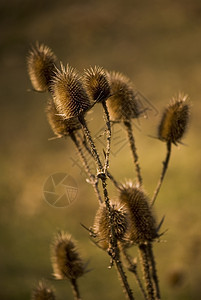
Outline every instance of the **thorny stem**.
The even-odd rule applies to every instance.
[[[165,160],[163,162],[163,167],[158,183],[156,188],[151,202],[151,206],[153,206],[154,203],[160,190],[164,177],[168,168],[168,165],[171,153],[171,142],[167,142],[166,147],[167,145],[167,151]]]
[[[107,178],[98,154],[96,148],[85,120],[83,115],[78,117],[82,127],[85,135],[91,147],[91,152],[97,165],[99,173],[98,176],[101,179],[105,203],[105,205],[108,211],[109,216],[109,220],[111,235],[110,243],[111,247],[109,250],[110,255],[114,261],[121,279],[123,283],[125,291],[127,296],[129,300],[134,300],[134,298],[131,290],[128,283],[127,278],[124,272],[120,259],[119,249],[117,243],[117,242],[114,231],[114,223],[112,215],[111,210],[110,202],[107,189],[107,184],[106,182]]]
[[[102,173],[103,171],[103,167],[101,162],[100,159],[99,155],[97,151],[94,143],[89,130],[84,117],[83,115],[80,115],[78,118],[82,126],[84,133],[87,138],[89,143],[90,143],[91,148],[91,152],[94,159],[96,163],[97,167],[99,173]]]
[[[121,280],[123,284],[125,294],[126,294],[128,299],[133,300],[134,300],[134,297],[131,290],[125,273],[120,259],[120,252],[117,244],[117,240],[115,236],[114,229],[114,223],[111,212],[111,207],[109,201],[108,193],[107,191],[106,176],[101,178],[102,179],[102,183],[103,191],[105,199],[105,204],[107,208],[109,213],[109,217],[111,233],[111,238],[110,242],[111,246],[110,245],[109,253],[111,257],[114,261]]]
[[[108,177],[118,189],[120,188],[120,184],[116,181],[112,174],[107,170],[106,174],[107,174]],[[90,149],[87,144],[86,140],[80,139],[82,138],[79,136],[80,140],[82,140],[82,143],[85,148],[92,157],[93,157],[93,156]]]
[[[122,245],[121,250],[128,264],[128,270],[134,274],[136,281],[143,295],[145,300],[148,300],[147,296],[142,283],[140,279],[139,275],[137,271],[137,264],[134,262],[132,260],[130,256],[127,252],[125,248],[125,246],[124,248]]]
[[[159,282],[157,274],[156,265],[153,252],[152,245],[153,244],[149,243],[147,245],[147,253],[149,258],[150,264],[152,275],[153,280],[155,287],[155,289],[156,299],[159,300],[161,299],[160,294]]]
[[[146,286],[146,288],[148,296],[148,300],[155,300],[154,294],[154,290],[152,280],[151,272],[150,268],[149,259],[147,253],[147,245],[145,244],[139,244],[139,248],[141,259],[141,261],[143,269],[144,278]]]
[[[135,141],[132,129],[132,125],[130,120],[126,121],[124,121],[124,124],[126,128],[130,145],[131,150],[133,157],[135,167],[138,180],[139,185],[141,186],[143,180],[142,179],[140,167],[139,162],[137,151],[136,144],[135,146]]]
[[[107,108],[106,101],[102,101],[103,111],[104,109],[104,114],[107,130],[107,140],[106,153],[104,169],[106,171],[109,167],[109,157],[110,153],[111,139],[111,129],[109,113]]]
[[[71,285],[73,290],[74,300],[81,300],[81,298],[78,286],[77,281],[76,279],[71,279]]]
[[[129,286],[126,275],[123,269],[121,261],[118,259],[116,259],[115,262],[115,264],[119,274],[120,274],[121,280],[123,284],[124,291],[127,296],[128,299],[133,300],[134,300],[134,297],[132,291]]]
[[[96,177],[92,174],[86,158],[83,151],[82,147],[75,134],[72,132],[70,135],[70,136],[76,147],[78,151],[78,153],[83,164],[85,168],[85,170],[88,175],[90,179],[90,183],[91,183],[93,187],[98,199],[101,204],[102,202],[102,200],[98,186],[98,181]]]

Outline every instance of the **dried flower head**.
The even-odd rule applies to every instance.
[[[79,116],[81,114],[87,111],[91,106],[89,98],[84,88],[81,80],[76,70],[67,65],[66,69],[61,63],[61,70],[57,69],[53,80],[51,86],[51,90],[57,111],[66,119]]]
[[[50,48],[42,44],[40,46],[38,42],[35,47],[32,47],[32,48],[29,52],[27,60],[28,70],[29,75],[33,88],[37,91],[44,91],[48,90],[56,68],[55,65],[56,61],[56,57]]]
[[[32,300],[55,300],[56,298],[52,289],[47,287],[45,283],[42,281],[40,281],[38,285],[39,286],[37,286],[33,289],[32,296]]]
[[[104,204],[101,204],[96,214],[94,222],[94,232],[97,237],[98,240],[98,244],[102,249],[107,250],[109,246],[110,239],[111,233],[109,215],[108,211]],[[116,203],[112,204],[111,211],[111,217],[113,221],[114,229],[114,231],[116,239],[122,242],[124,241],[124,237],[128,226],[127,214],[125,210],[123,205],[119,206],[121,205]]]
[[[158,128],[158,136],[160,140],[173,143],[174,143],[176,146],[178,142],[180,142],[183,136],[186,131],[188,125],[190,110],[188,102],[187,104],[188,97],[187,95],[183,95],[179,94],[175,99],[174,97],[172,102],[165,110]]]
[[[150,207],[148,198],[142,189],[134,185],[130,182],[128,182],[120,188],[120,192],[119,197],[120,203],[124,204],[128,210],[130,217],[129,238],[133,242],[138,244],[143,243],[149,241],[153,241],[157,236],[156,222]]]
[[[63,232],[59,232],[55,237],[52,246],[52,257],[51,255],[53,269],[55,278],[58,279],[76,279],[81,276],[85,273],[85,267],[83,262],[76,248],[75,243],[71,237],[71,236]]]
[[[64,119],[57,111],[56,106],[55,108],[55,103],[54,103],[51,98],[48,102],[46,109],[47,118],[50,125],[53,131],[57,137],[65,137],[69,135],[73,132],[78,130],[81,129],[81,125],[77,118]]]
[[[96,67],[85,70],[83,78],[88,93],[92,100],[96,102],[100,102],[106,100],[110,97],[110,88],[106,74],[105,70],[103,68],[95,66]]]
[[[138,118],[141,114],[139,106],[134,89],[131,82],[127,77],[120,73],[116,72],[110,72],[112,73],[108,73],[108,77],[112,96],[108,99],[107,104],[111,120],[114,121],[125,121],[129,120],[133,118]]]

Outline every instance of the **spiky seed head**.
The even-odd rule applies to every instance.
[[[119,197],[120,203],[124,204],[128,211],[130,218],[130,224],[128,232],[129,239],[134,243],[143,243],[149,241],[153,241],[157,236],[156,222],[149,204],[149,200],[147,196],[142,189],[134,185],[130,182],[125,183],[120,189]]]
[[[54,76],[56,60],[57,60],[55,55],[49,47],[43,44],[36,43],[36,46],[32,48],[29,52],[27,59],[27,63],[29,76],[33,87],[36,91],[41,91],[43,92],[49,89],[50,84],[52,79]]]
[[[55,300],[56,298],[54,293],[52,289],[46,286],[46,284],[42,281],[39,282],[39,283],[33,290],[31,299],[34,300]]]
[[[65,137],[72,133],[73,132],[78,130],[81,129],[81,125],[77,118],[64,119],[58,112],[52,99],[50,99],[47,104],[46,111],[48,121],[54,133],[57,137]]]
[[[89,98],[83,86],[83,84],[76,70],[68,65],[67,65],[66,69],[61,63],[61,70],[56,69],[55,76],[52,82],[51,86],[51,90],[57,111],[66,119],[79,116],[81,114],[87,111],[91,106]]]
[[[105,250],[107,250],[109,246],[111,233],[111,229],[108,210],[105,206],[104,204],[101,204],[98,209],[95,217],[94,224],[94,232],[97,237],[97,242],[100,247]],[[128,225],[127,214],[125,210],[123,205],[120,205],[116,203],[113,203],[111,207],[111,217],[113,221],[114,231],[116,239],[122,242],[124,242],[124,238]]]
[[[137,118],[141,115],[140,109],[134,88],[131,82],[127,77],[120,73],[116,72],[109,72],[108,74],[108,78],[110,86],[112,96],[108,99],[107,104],[111,120],[114,121],[125,121],[130,120],[133,118]]]
[[[76,248],[75,241],[73,241],[72,237],[69,235],[63,232],[59,232],[55,237],[51,248],[51,257],[54,274],[55,278],[58,279],[76,279],[81,276],[85,273],[85,267],[83,261],[80,256]]]
[[[180,142],[188,126],[190,112],[190,108],[188,102],[187,104],[188,96],[186,95],[179,94],[176,98],[173,98],[173,100],[165,110],[164,112],[158,128],[158,138],[163,141],[168,142],[174,143],[176,146],[178,142]]]
[[[101,67],[95,66],[94,68],[90,68],[85,70],[84,73],[83,78],[85,85],[87,91],[91,99],[96,102],[100,102],[106,100],[110,97],[110,88],[106,74],[105,70]]]

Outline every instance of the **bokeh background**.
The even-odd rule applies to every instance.
[[[165,219],[162,230],[167,231],[155,245],[155,251],[163,299],[200,299],[201,287],[201,207],[200,196],[201,160],[200,154],[201,104],[201,4],[199,0],[189,1],[155,0],[151,1],[121,0],[84,1],[22,0],[1,0],[0,5],[0,63],[1,139],[0,172],[1,188],[0,231],[1,235],[0,258],[1,267],[0,276],[1,287],[0,292],[0,299],[30,299],[33,286],[42,278],[47,279],[49,284],[55,288],[57,299],[73,299],[68,282],[55,282],[52,278],[52,269],[50,261],[50,243],[55,232],[60,229],[70,232],[78,242],[79,248],[91,271],[79,280],[83,299],[123,299],[122,291],[114,269],[108,271],[109,257],[90,242],[87,231],[81,227],[80,222],[91,227],[98,204],[92,189],[86,182],[80,168],[72,164],[72,158],[76,158],[75,151],[70,140],[47,140],[53,136],[44,112],[48,94],[30,92],[31,84],[27,75],[26,58],[30,45],[38,41],[49,45],[64,64],[69,63],[80,71],[90,66],[99,65],[108,69],[122,72],[131,78],[137,89],[150,101],[143,104],[150,107],[150,102],[157,110],[157,115],[154,110],[150,110],[147,119],[142,119],[134,125],[146,192],[151,196],[159,176],[165,153],[165,145],[153,137],[157,135],[157,125],[164,107],[174,95],[181,91],[188,94],[192,102],[190,126],[182,145],[174,147],[169,169],[155,207],[156,214],[159,221],[165,214]],[[79,191],[77,200],[71,205],[64,209],[53,208],[44,201],[43,188],[45,180],[52,174],[57,172],[66,172],[76,180]],[[111,171],[119,181],[134,177],[129,148],[126,144],[123,149],[111,156]],[[101,107],[96,107],[88,117],[89,125],[95,135],[103,126]],[[133,278],[128,276],[137,299],[141,299]],[[115,198],[115,189],[110,185],[111,196]],[[123,130],[119,129],[119,136],[125,137]],[[138,255],[134,247],[131,251],[133,256]]]

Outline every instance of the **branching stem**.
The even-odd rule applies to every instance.
[[[140,289],[145,300],[148,300],[148,298],[145,291],[142,283],[137,270],[137,264],[134,262],[132,260],[130,256],[127,252],[125,248],[123,247],[121,247],[121,250],[127,262],[128,266],[128,270],[134,274],[136,281]]]
[[[98,181],[95,175],[91,173],[91,171],[87,161],[86,156],[85,156],[80,142],[77,138],[75,134],[75,133],[72,132],[70,136],[76,147],[78,151],[78,153],[83,164],[86,172],[88,175],[90,179],[90,183],[91,183],[93,187],[99,201],[101,203],[103,202],[101,196],[98,186]]]

